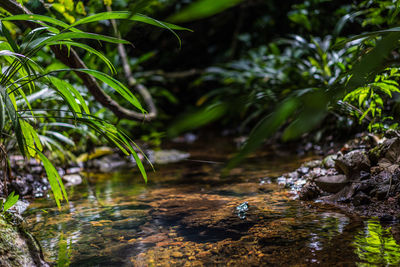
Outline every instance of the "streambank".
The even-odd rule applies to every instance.
[[[26,230],[24,225],[17,216],[10,214],[3,215],[0,215],[0,266],[8,267],[21,266],[37,266],[43,267],[50,266],[44,259],[44,257],[40,245],[34,237]]]
[[[375,216],[384,221],[400,221],[400,133],[393,131],[389,131],[382,138],[368,134],[363,134],[348,142],[336,153],[329,155],[323,159],[304,163],[301,167],[278,178],[280,182],[291,188],[297,193],[300,200],[313,200],[333,204],[352,212],[365,216]]]

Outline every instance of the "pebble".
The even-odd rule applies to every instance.
[[[172,252],[171,255],[172,257],[179,258],[183,257],[183,254],[181,252],[175,251],[176,252]]]

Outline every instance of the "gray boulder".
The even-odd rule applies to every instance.
[[[345,175],[341,174],[338,175],[324,176],[319,177],[314,180],[315,184],[322,190],[329,193],[337,193],[347,185],[348,185],[348,181]]]

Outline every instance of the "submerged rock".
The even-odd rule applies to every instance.
[[[82,183],[82,177],[78,174],[67,174],[69,175],[65,175],[61,178],[67,183],[65,185],[67,186],[78,185]]]
[[[8,267],[21,266],[27,266],[31,267],[38,266],[49,266],[49,264],[45,262],[39,245],[36,240],[19,225],[15,225],[9,222],[2,216],[0,216],[0,266]]]
[[[186,159],[190,157],[190,154],[188,153],[172,149],[173,150],[170,150],[148,151],[147,154],[150,161],[151,162],[157,164],[166,164],[178,162]]]

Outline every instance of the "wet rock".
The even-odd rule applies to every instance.
[[[360,180],[365,180],[369,179],[371,175],[370,174],[369,172],[364,171],[360,171]]]
[[[39,245],[31,235],[24,230],[21,226],[12,224],[0,216],[0,265],[5,267],[22,266],[49,266],[49,264],[45,262]]]
[[[324,191],[330,193],[336,193],[338,192],[345,187],[348,183],[348,181],[345,175],[334,175],[332,176],[324,176],[316,178],[314,181],[317,186]]]
[[[80,167],[70,167],[72,168],[68,168],[66,171],[67,174],[75,174],[81,172],[83,169]]]
[[[312,168],[321,167],[322,165],[322,161],[320,160],[311,160],[313,161],[309,161],[303,164],[302,167]]]
[[[326,169],[321,168],[317,167],[315,168],[314,168],[305,175],[304,177],[309,180],[313,180],[319,177],[326,175],[327,173]]]
[[[134,165],[123,158],[122,158],[117,154],[110,154],[112,155],[107,155],[100,158],[94,159],[87,162],[87,167],[91,169],[95,169],[105,173],[116,171],[116,170],[124,168],[133,167]]]
[[[302,200],[312,200],[318,198],[322,193],[318,186],[314,183],[314,182],[310,181],[303,186],[299,193],[299,199]]]
[[[12,190],[16,192],[18,195],[23,196],[29,194],[32,188],[31,187],[22,177],[16,177],[11,183]]]
[[[400,138],[395,138],[388,139],[383,142],[383,143],[376,147],[370,150],[368,154],[371,161],[374,165],[378,163],[379,160],[385,159],[393,164],[399,163],[400,159]]]
[[[18,214],[22,214],[29,206],[29,203],[25,201],[19,200],[10,208],[10,210],[8,211],[14,212]]]
[[[384,170],[390,173],[390,174],[394,174],[398,169],[399,171],[399,165],[398,163],[394,163],[385,158],[379,160],[378,165],[381,170]]]
[[[310,168],[308,167],[303,166],[299,168],[298,168],[296,172],[296,174],[304,175],[305,174],[309,172]]]
[[[375,192],[375,195],[378,200],[382,200],[386,199],[390,192],[391,186],[388,184],[384,184],[386,185],[380,185],[376,190],[372,191]]]
[[[338,157],[337,154],[331,154],[333,155],[329,155],[323,159],[322,163],[325,168],[334,168],[335,166],[335,161],[337,158]]]
[[[58,168],[56,168],[58,173],[60,176],[61,177],[66,174],[65,170],[62,168],[56,167]]]
[[[359,177],[360,171],[369,171],[371,164],[369,159],[367,155],[364,150],[355,150],[343,155],[338,157],[335,162],[335,167],[337,171],[346,175],[346,177],[350,180],[357,180]]]
[[[43,173],[44,170],[42,166],[35,166],[30,168],[30,173],[33,174],[39,174]]]
[[[356,206],[366,205],[370,203],[371,201],[370,197],[361,191],[360,190],[353,198],[352,203]]]
[[[82,177],[78,174],[67,174],[69,175],[65,175],[61,178],[67,183],[65,185],[67,186],[78,185],[82,183]]]
[[[324,197],[321,197],[321,201],[322,200],[329,202],[349,202],[353,196],[359,186],[359,183],[351,183],[350,185],[346,186],[341,190],[335,194]]]
[[[366,193],[364,194],[369,194],[375,187],[376,186],[376,182],[371,179],[361,181],[357,189],[357,191],[360,191]]]
[[[171,149],[173,150],[169,150],[151,151],[152,150],[147,151],[147,155],[150,161],[151,162],[157,164],[164,164],[173,163],[181,161],[190,157],[189,153]]]
[[[43,183],[42,183],[39,181],[34,181],[32,184],[32,195],[37,198],[45,196],[46,192],[49,188],[47,184]]]
[[[281,185],[285,185],[287,180],[288,179],[284,176],[279,176],[281,177],[278,177],[276,181],[277,181],[277,183]]]

